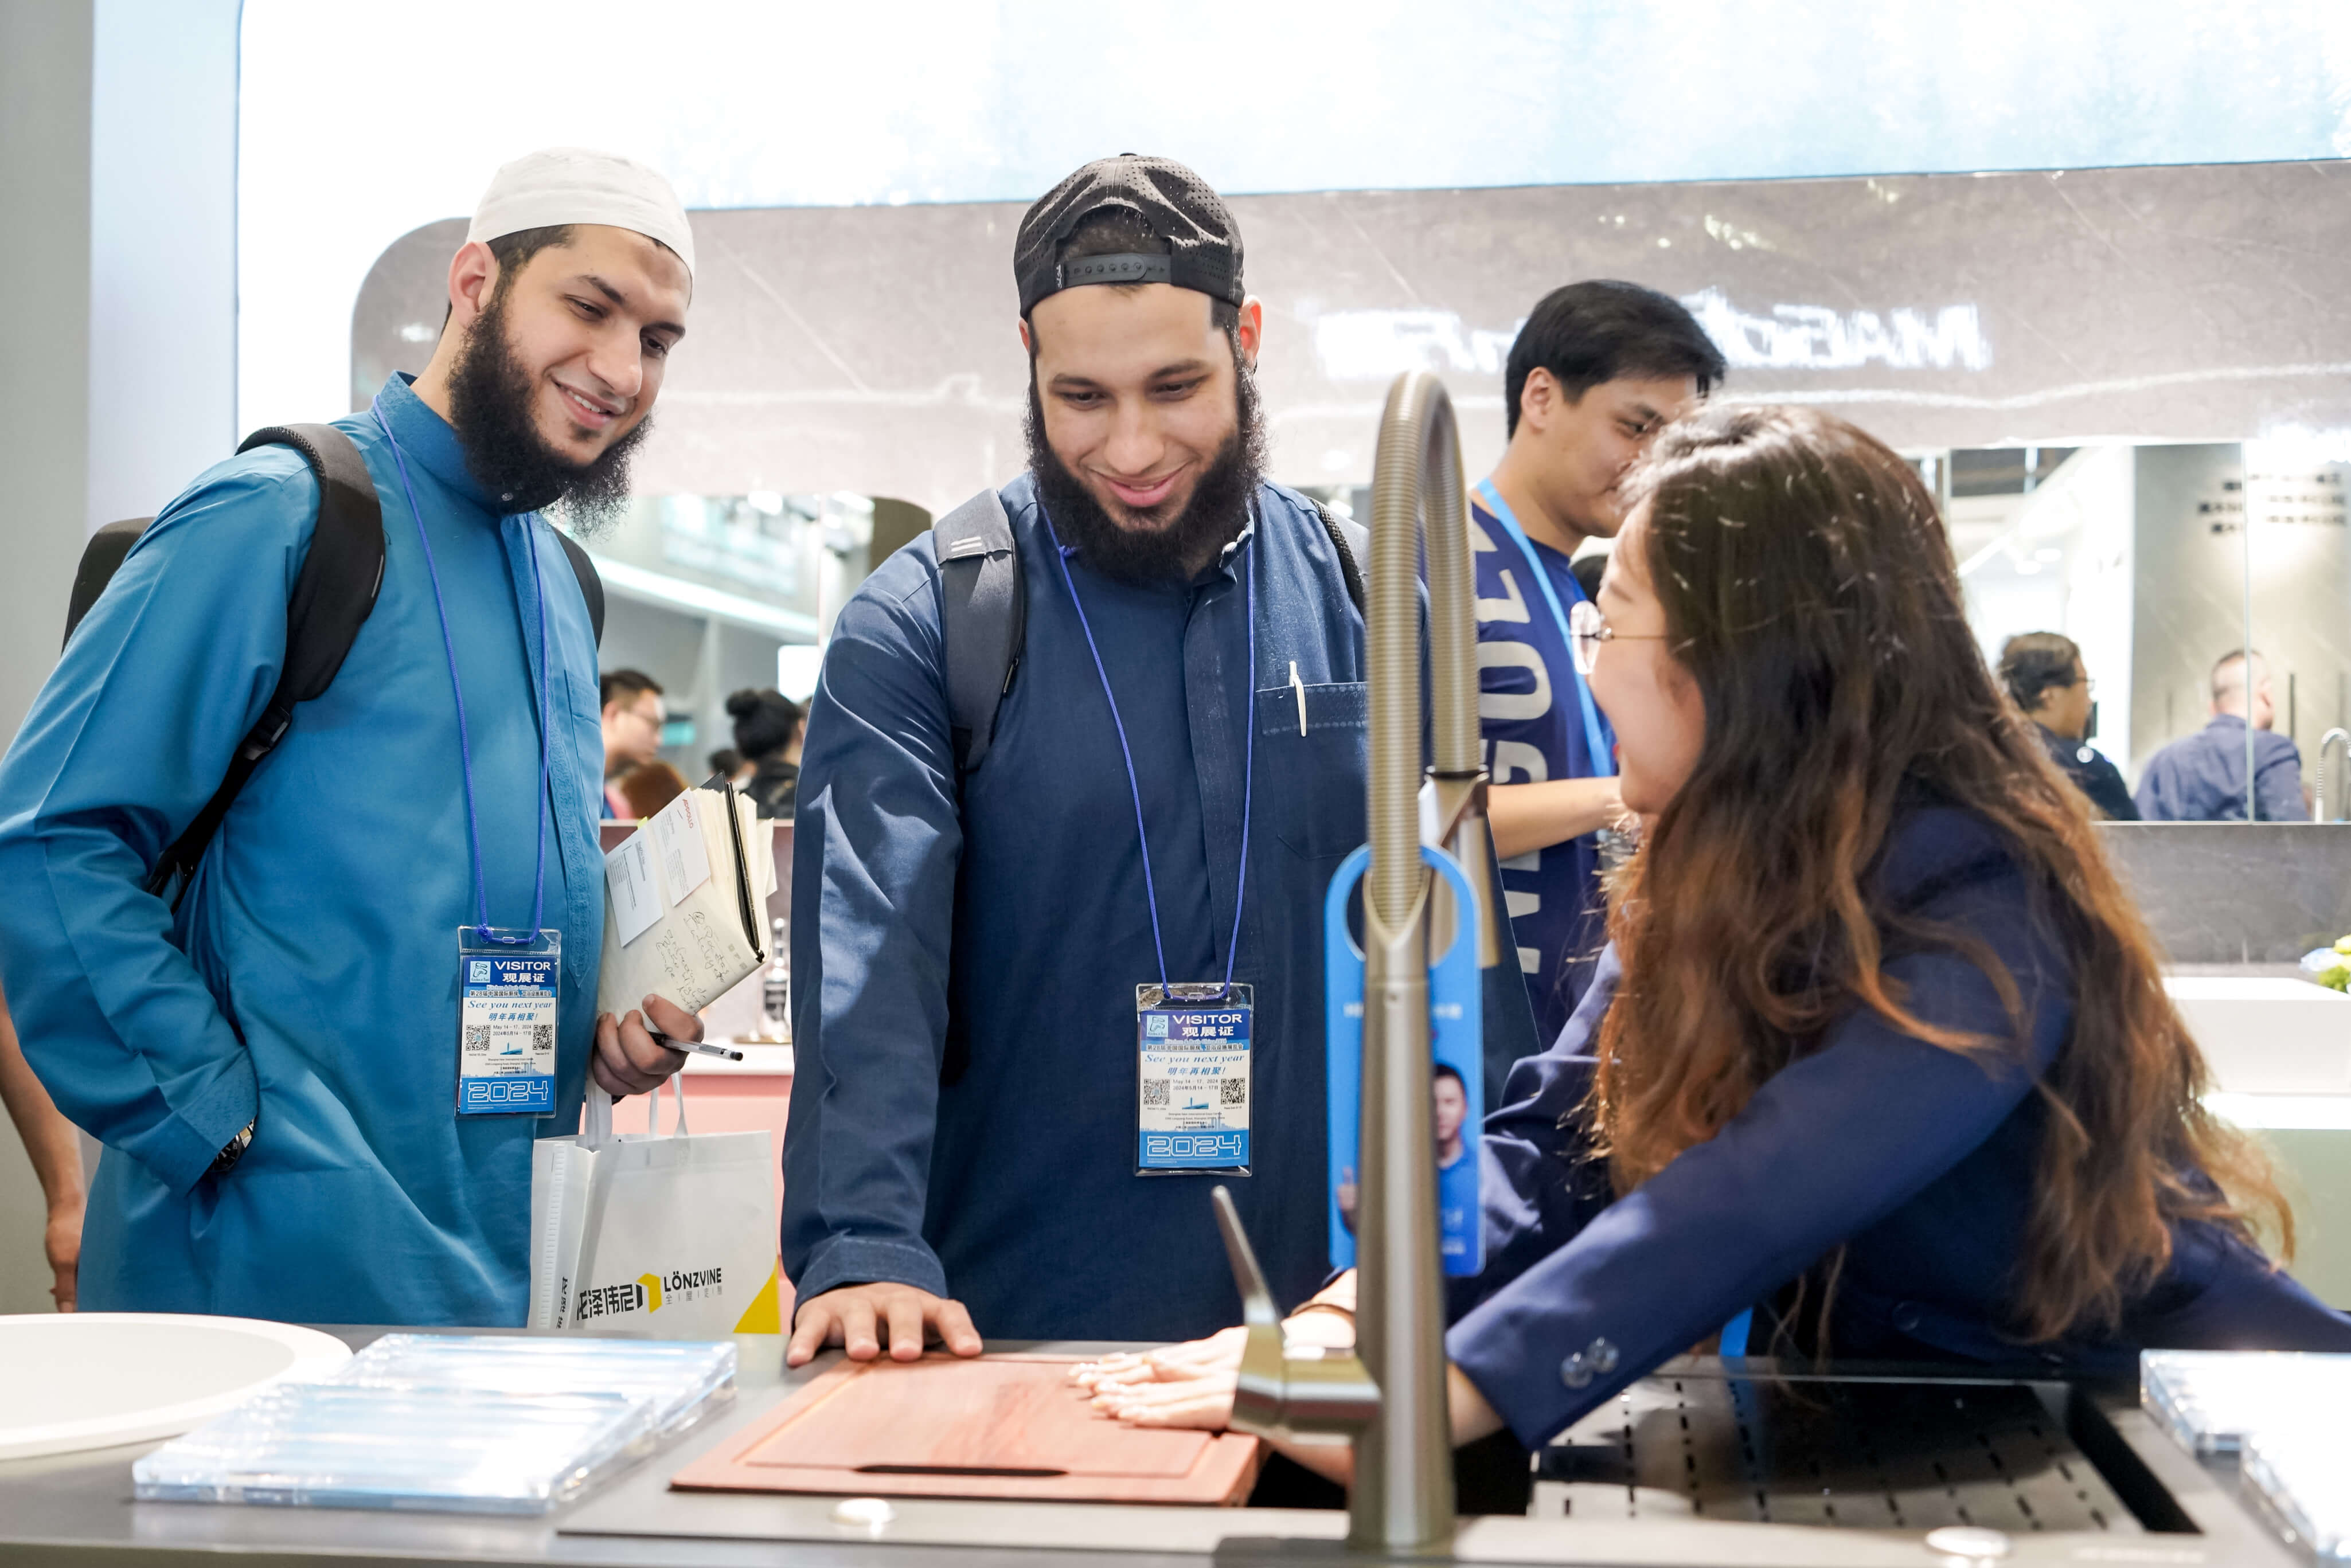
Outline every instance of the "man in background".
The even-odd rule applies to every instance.
[[[1603,939],[1599,835],[1622,811],[1612,758],[1614,738],[1572,658],[1568,615],[1590,596],[1570,562],[1586,541],[1614,539],[1625,521],[1619,483],[1664,424],[1699,402],[1723,377],[1726,361],[1690,314],[1673,298],[1633,283],[1595,279],[1557,288],[1536,304],[1505,361],[1506,452],[1471,497],[1481,730],[1489,751],[1490,825],[1520,959],[1541,1040],[1554,1040],[1580,998]]]
[[[2069,638],[2056,632],[2029,632],[2008,638],[2002,648],[1997,673],[2012,703],[2031,720],[2052,762],[2091,802],[2099,814],[2109,820],[2139,821],[2142,817],[2115,764],[2087,743],[2095,720],[2095,684],[2087,674],[2078,646]]]
[[[648,674],[625,667],[602,674],[599,683],[604,758],[603,818],[610,819],[630,815],[616,789],[618,779],[632,768],[655,760],[659,753],[666,717],[663,689]]]
[[[2302,789],[2300,752],[2291,737],[2274,733],[2275,709],[2266,662],[2257,650],[2252,652],[2250,679],[2245,649],[2231,649],[2214,664],[2210,678],[2210,720],[2201,731],[2159,749],[2147,764],[2136,797],[2140,814],[2148,821],[2246,821],[2247,715],[2251,713],[2255,821],[2299,821],[2308,816],[2309,803]]]

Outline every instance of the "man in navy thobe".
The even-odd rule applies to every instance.
[[[1001,491],[1026,590],[1025,641],[983,762],[960,778],[946,691],[939,566],[927,535],[883,563],[839,615],[808,723],[799,781],[792,919],[798,1068],[786,1151],[783,1262],[799,1294],[790,1360],[839,1342],[855,1357],[918,1355],[927,1334],[976,1354],[979,1335],[1180,1340],[1235,1321],[1238,1301],[1202,1175],[1139,1175],[1138,986],[1239,983],[1253,988],[1247,1174],[1225,1176],[1277,1293],[1298,1301],[1328,1270],[1322,906],[1332,873],[1365,837],[1366,695],[1363,627],[1332,535],[1307,498],[1260,479],[1264,432],[1251,379],[1262,314],[1242,287],[1239,239],[1222,201],[1179,164],[1128,155],[1087,165],[1029,211],[1016,244],[1023,340],[1031,356],[1030,471]],[[1514,1056],[1533,1049],[1522,986],[1500,968],[1489,992],[1489,1042]]]

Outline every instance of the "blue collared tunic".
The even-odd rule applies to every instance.
[[[163,510],[84,621],[0,768],[0,971],[27,1057],[66,1115],[106,1144],[89,1201],[79,1277],[84,1309],[202,1312],[323,1322],[519,1324],[527,1292],[531,1139],[576,1124],[592,1024],[603,892],[594,823],[602,756],[592,626],[560,546],[537,515],[507,516],[467,472],[456,434],[396,376],[381,394],[429,530],[464,691],[491,921],[505,927],[529,922],[539,772],[539,617],[528,551],[535,538],[546,606],[553,732],[546,831],[544,924],[563,936],[556,1119],[456,1116],[457,926],[475,920],[456,706],[418,532],[381,430],[364,413],[337,422],[364,453],[382,505],[387,561],[380,596],[329,691],[307,705],[233,806],[176,915],[140,887],[147,868],[205,802],[272,693],[284,653],[287,601],[315,527],[319,489],[297,453],[270,446],[216,465]],[[204,1174],[216,1153],[250,1121],[257,1124],[250,1152],[225,1178]]]
[[[1207,1178],[1137,1176],[1137,984],[1160,981],[1132,794],[1116,729],[1027,477],[1004,490],[1028,595],[1025,651],[985,763],[958,785],[941,675],[940,588],[927,534],[884,562],[840,613],[811,708],[799,776],[792,925],[797,1074],[786,1151],[783,1263],[803,1299],[847,1282],[896,1281],[959,1298],[987,1337],[1178,1339],[1237,1322],[1238,1301],[1212,1216]],[[1222,979],[1239,878],[1246,724],[1256,723],[1253,817],[1234,979],[1255,986],[1251,1175],[1228,1180],[1278,1295],[1301,1300],[1329,1269],[1321,903],[1336,863],[1364,840],[1366,731],[1363,624],[1311,502],[1264,485],[1252,528],[1197,584],[1138,588],[1070,563],[1134,752],[1171,979]],[[1522,985],[1499,967],[1489,974],[1489,1030],[1499,1051],[1532,1049]],[[1256,552],[1256,661],[1250,670],[1241,551]],[[1307,710],[1301,736],[1292,662]]]
[[[1932,806],[1898,816],[1876,873],[1881,893],[1901,915],[1980,942],[2008,970],[2022,995],[2026,1051],[2007,1056],[1961,1054],[1902,1033],[1860,1008],[1826,1031],[1819,1048],[1771,1075],[1722,1129],[1620,1198],[1591,1149],[1585,1109],[1600,1024],[1623,977],[1613,946],[1559,1042],[1512,1070],[1503,1108],[1488,1118],[1482,1147],[1488,1268],[1478,1279],[1450,1282],[1448,1353],[1524,1444],[1535,1448],[1747,1307],[1763,1301],[1842,1244],[1828,1343],[1833,1354],[1857,1359],[2030,1363],[2055,1375],[2128,1375],[2140,1347],[2351,1351],[2351,1318],[2325,1307],[2244,1242],[2205,1222],[2174,1221],[2169,1266],[2126,1306],[2118,1327],[2031,1346],[2009,1337],[2010,1302],[2035,1194],[2045,1108],[2033,1087],[2066,1050],[2075,1015],[2070,964],[2032,900],[2017,862],[1981,819]],[[2005,1040],[2011,1032],[2006,1008],[1984,972],[1949,949],[1923,949],[1890,930],[1885,972],[1915,1015],[1938,1028]]]
[[[2216,714],[2203,729],[2161,748],[2148,760],[2135,798],[2143,819],[2160,821],[2246,821],[2246,722],[2241,715]],[[2255,802],[2259,821],[2305,821],[2309,811],[2301,793],[2301,759],[2294,740],[2272,729],[2254,733]]]

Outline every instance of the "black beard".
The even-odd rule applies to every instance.
[[[1136,524],[1124,524],[1114,518],[1051,449],[1044,434],[1041,404],[1032,371],[1026,431],[1030,468],[1040,504],[1062,543],[1074,548],[1090,569],[1120,581],[1136,584],[1186,582],[1197,575],[1243,530],[1255,491],[1261,479],[1268,447],[1261,410],[1250,372],[1237,356],[1237,416],[1235,428],[1196,484],[1181,512],[1169,518],[1165,506],[1130,512]]]
[[[544,440],[533,417],[534,380],[516,356],[506,331],[505,299],[499,297],[478,318],[450,373],[451,423],[462,442],[470,471],[510,515],[563,505],[571,532],[588,539],[603,533],[621,514],[630,496],[628,464],[653,424],[648,415],[585,465],[571,461]]]

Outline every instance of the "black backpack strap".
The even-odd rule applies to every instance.
[[[979,767],[990,746],[998,706],[1016,675],[1025,633],[1025,590],[1011,527],[997,491],[987,488],[940,517],[932,527],[943,595],[944,677],[959,775]]]
[[[161,896],[169,889],[174,906],[230,806],[257,766],[275,749],[290,726],[295,706],[322,695],[331,684],[379,593],[386,559],[381,505],[366,462],[347,434],[329,424],[304,424],[259,430],[239,445],[240,454],[268,444],[292,446],[303,455],[319,480],[321,504],[313,538],[288,600],[286,653],[277,686],[263,714],[238,747],[218,789],[184,831],[163,852],[147,880],[147,890]]]
[[[600,648],[605,613],[605,598],[601,578],[586,550],[572,538],[559,529],[552,529],[561,545],[578,581],[590,619],[595,643]]]
[[[69,643],[75,630],[119,570],[128,553],[153,519],[143,517],[118,521],[103,526],[87,541],[71,589],[63,642]]]
[[[1364,580],[1359,561],[1369,558],[1369,530],[1354,521],[1340,519],[1318,500],[1313,506],[1334,549],[1349,599],[1360,613],[1364,613],[1366,602]]]

